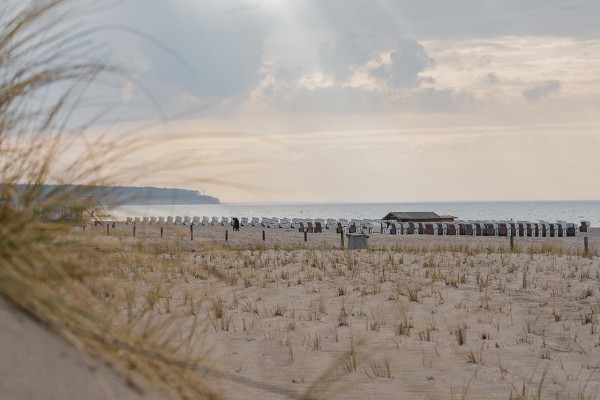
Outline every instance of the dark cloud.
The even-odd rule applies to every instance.
[[[387,82],[391,87],[396,88],[414,85],[418,82],[418,74],[436,62],[427,54],[423,46],[413,39],[407,38],[400,38],[394,33],[369,33],[361,34],[353,32],[341,35],[336,41],[327,41],[321,44],[319,50],[323,69],[338,81],[343,81],[348,78],[356,67],[364,66],[370,61],[382,62],[380,58],[382,53],[390,53],[391,64],[383,64],[370,72],[373,77]]]
[[[498,74],[495,72],[490,72],[484,76],[484,81],[488,84],[496,84],[500,82],[500,80]]]
[[[430,66],[434,65],[434,60],[428,56],[423,46],[412,39],[397,40],[396,46],[390,54],[391,60],[391,65],[383,65],[372,72],[372,75],[379,79],[387,80],[392,87],[398,88],[412,85],[418,81],[418,74]]]
[[[319,47],[320,56],[323,68],[337,80],[344,80],[351,73],[352,67],[358,66],[366,63],[372,58],[375,52],[373,47],[369,45],[368,38],[364,35],[351,32],[344,34],[336,40],[323,42]]]
[[[562,86],[560,81],[556,80],[549,80],[544,82],[537,84],[523,91],[523,95],[526,100],[531,103],[535,103],[560,90]]]

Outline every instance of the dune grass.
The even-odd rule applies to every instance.
[[[82,351],[116,366],[121,372],[135,381],[151,382],[169,397],[196,398],[217,398],[201,375],[193,372],[199,359],[179,354],[169,341],[168,323],[161,326],[155,324],[143,334],[132,328],[142,320],[143,313],[123,319],[116,310],[101,299],[117,290],[109,286],[102,287],[95,258],[89,255],[88,244],[58,239],[66,236],[74,222],[59,219],[51,223],[42,221],[43,214],[58,214],[65,205],[73,214],[85,215],[78,223],[85,224],[86,203],[80,200],[83,194],[79,186],[59,187],[44,193],[40,186],[47,183],[64,184],[106,185],[113,182],[103,167],[126,153],[125,147],[100,135],[90,138],[85,129],[95,121],[72,124],[72,116],[76,114],[87,89],[95,82],[119,73],[119,69],[104,63],[89,30],[82,29],[80,17],[109,3],[62,0],[18,1],[7,0],[0,4],[0,164],[0,296],[67,339]]]

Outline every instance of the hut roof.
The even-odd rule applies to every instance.
[[[390,212],[382,219],[385,220],[412,221],[434,221],[442,219],[453,219],[456,217],[450,216],[441,216],[434,212]]]

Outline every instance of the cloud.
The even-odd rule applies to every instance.
[[[379,113],[387,110],[387,104],[386,96],[381,93],[359,88],[336,86],[313,89],[302,89],[298,91],[292,96],[286,99],[279,98],[275,98],[277,107],[286,112],[294,114],[301,114],[305,113],[314,114],[368,114]]]
[[[366,63],[373,57],[374,49],[368,45],[366,36],[351,32],[344,34],[334,41],[324,41],[319,47],[319,53],[324,70],[332,75],[337,80],[344,80],[352,73],[352,68]]]
[[[495,72],[490,72],[484,76],[484,81],[488,84],[496,84],[500,82],[500,80],[498,74]]]
[[[470,91],[464,90],[456,90],[452,88],[437,89],[433,88],[424,88],[413,92],[406,97],[398,101],[398,106],[400,110],[412,110],[428,112],[451,112],[464,110],[475,103],[476,98]]]
[[[308,21],[315,23],[320,21],[330,29],[339,32],[355,31],[357,25],[366,30],[375,30],[379,29],[396,31],[402,35],[419,39],[485,37],[511,35],[543,35],[597,37],[600,33],[600,24],[597,23],[600,12],[600,2],[589,0],[573,0],[566,3],[561,0],[493,0],[485,1],[463,0],[446,1],[432,0],[374,0],[367,2],[360,0],[336,0],[320,1],[314,0],[302,10],[302,16]]]
[[[429,57],[422,45],[417,42],[413,39],[401,39],[396,42],[396,45],[390,53],[390,64],[382,65],[371,72],[374,77],[385,80],[394,88],[405,87],[415,84],[418,80],[418,75],[428,67],[432,66],[436,61]]]
[[[224,99],[241,98],[249,94],[262,79],[261,68],[263,63],[264,43],[271,25],[268,14],[258,6],[250,7],[241,2],[208,0],[201,2],[186,0],[171,2],[156,0],[131,0],[110,8],[105,12],[94,17],[97,25],[107,24],[114,28],[103,34],[112,48],[114,62],[132,71],[137,81],[132,84],[138,88],[142,84],[167,113],[178,111],[178,101],[185,94],[205,101],[216,103]],[[135,90],[131,101],[142,91]]]
[[[537,84],[523,91],[523,95],[526,100],[531,103],[535,103],[539,101],[560,90],[562,85],[560,81],[556,80],[550,80]]]

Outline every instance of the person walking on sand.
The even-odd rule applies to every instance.
[[[233,230],[235,231],[239,231],[240,225],[239,219],[236,217],[234,217],[233,220]]]

